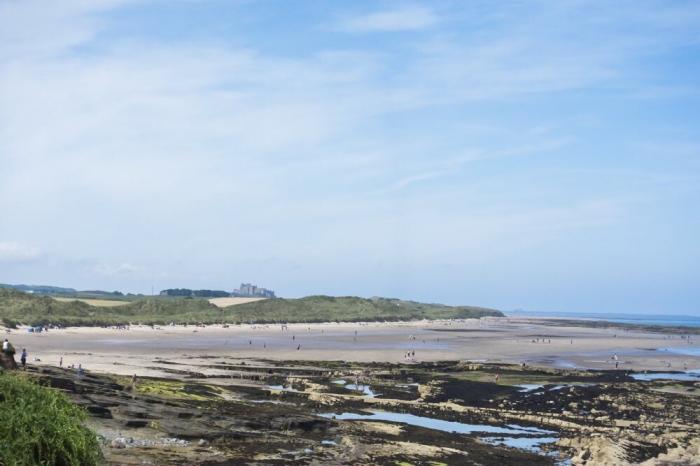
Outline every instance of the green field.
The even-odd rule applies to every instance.
[[[47,296],[37,296],[13,290],[0,289],[0,322],[9,327],[20,325],[101,326],[121,324],[151,324],[164,325],[169,324],[222,323],[339,322],[370,321],[401,321],[425,319],[476,318],[484,316],[502,316],[499,311],[487,308],[430,304],[382,298],[312,296],[298,299],[270,299],[220,308],[205,299],[191,298],[170,298],[156,297],[137,300],[123,305],[111,307],[97,307],[82,301],[59,301]]]

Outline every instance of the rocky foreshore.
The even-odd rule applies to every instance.
[[[47,366],[30,367],[28,373],[67,393],[91,414],[89,424],[100,436],[109,464],[475,464],[488,465],[554,464],[568,458],[573,465],[672,465],[698,464],[699,410],[700,382],[664,380],[640,383],[621,371],[546,370],[517,366],[452,362],[413,364],[370,364],[253,361],[218,357],[193,360],[187,370],[178,369],[178,364],[161,360],[156,363],[168,368],[172,377],[130,377],[79,372]],[[372,419],[376,411],[406,418]],[[346,420],[340,413],[355,413],[353,420]],[[473,431],[459,431],[460,426],[475,426]],[[216,375],[202,375],[215,367]],[[201,371],[190,370],[192,365],[200,365]]]

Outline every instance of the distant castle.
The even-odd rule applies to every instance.
[[[275,291],[253,285],[249,283],[242,283],[239,289],[234,290],[231,295],[237,297],[253,297],[272,298],[276,297],[274,292]]]

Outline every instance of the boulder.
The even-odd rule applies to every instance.
[[[0,352],[0,368],[7,370],[13,370],[18,368],[17,364],[12,354],[7,354],[3,352]]]
[[[111,448],[118,449],[122,449],[126,448],[126,443],[125,439],[121,438],[117,438],[113,440],[112,439],[111,445],[110,443]]]

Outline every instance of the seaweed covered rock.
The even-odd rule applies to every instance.
[[[0,352],[0,368],[7,370],[12,370],[18,367],[13,354],[7,354],[3,352]]]

